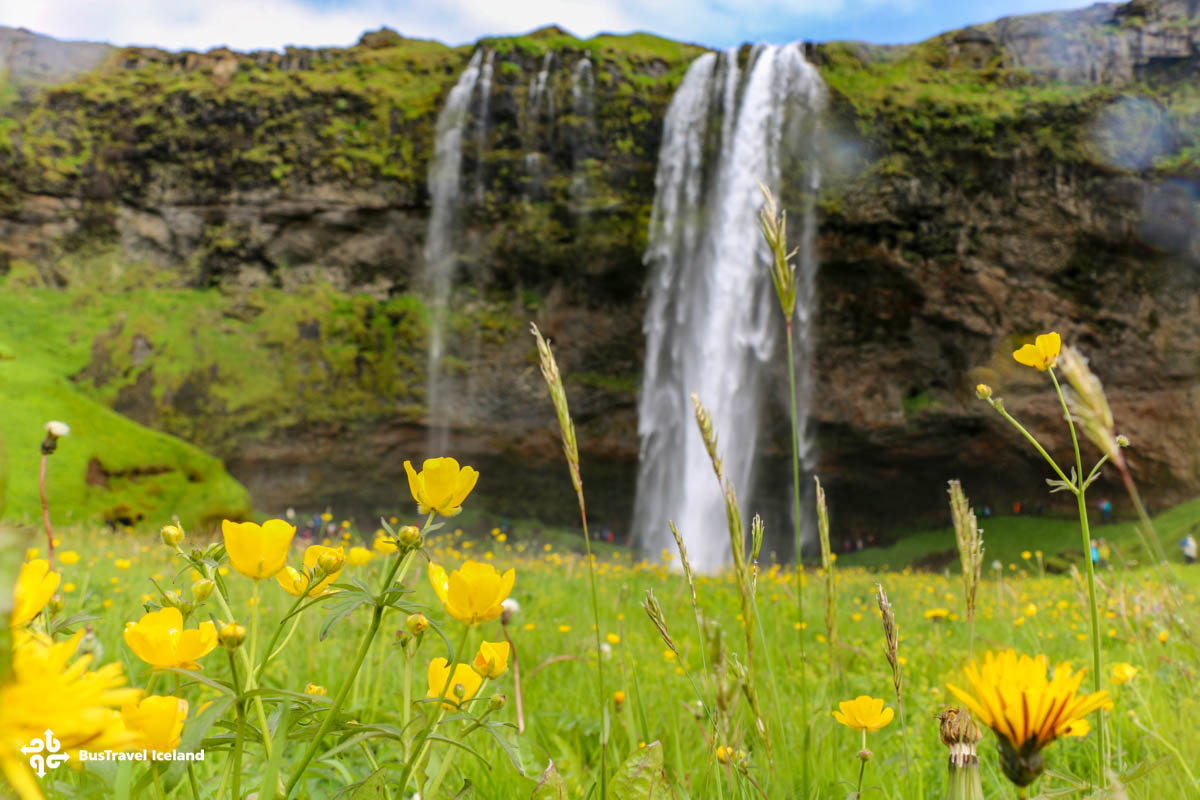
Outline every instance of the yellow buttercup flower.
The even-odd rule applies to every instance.
[[[322,685],[315,684],[310,682],[305,688],[305,694],[311,695],[322,696],[327,695],[327,689]]]
[[[80,556],[78,552],[71,550],[67,550],[59,552],[58,558],[61,563],[68,566],[76,564],[80,561]]]
[[[1131,664],[1123,662],[1113,665],[1110,681],[1113,685],[1122,685],[1133,679],[1140,670]]]
[[[58,573],[50,571],[48,562],[44,559],[34,559],[23,564],[18,575],[14,589],[13,608],[9,625],[14,628],[26,624],[40,613],[49,601],[59,585],[60,577]]]
[[[346,560],[349,565],[355,567],[362,566],[370,562],[374,556],[372,552],[366,548],[361,546],[354,546],[347,552]]]
[[[237,523],[225,520],[221,523],[225,546],[232,567],[240,573],[255,580],[272,577],[284,568],[292,540],[296,531],[295,527],[282,520],[274,519],[266,522],[261,526],[252,522]]]
[[[444,568],[431,562],[428,568],[429,578],[437,595],[450,615],[461,622],[469,625],[492,620],[500,616],[503,602],[512,590],[515,580],[515,572],[512,568],[501,575],[492,564],[471,561],[466,561],[459,569],[447,574]]]
[[[431,661],[428,668],[428,698],[443,698],[442,707],[449,710],[456,710],[461,703],[474,697],[482,684],[483,678],[466,664],[455,664],[452,677],[446,658],[438,657]]]
[[[330,584],[334,582],[340,573],[340,569],[322,578],[316,585],[309,588],[310,579],[308,575],[303,574],[291,566],[286,566],[276,574],[276,579],[285,590],[294,596],[298,596],[305,593],[310,597],[317,597],[326,593]],[[305,549],[303,560],[304,568],[310,575],[320,559],[328,554],[341,554],[337,549],[320,545],[312,545]]]
[[[169,607],[145,614],[138,622],[127,622],[124,632],[124,640],[137,656],[150,665],[160,668],[198,669],[197,660],[212,651],[218,645],[218,635],[214,624],[210,621],[200,623],[197,628],[185,629],[182,614],[177,608]]]
[[[1061,336],[1056,332],[1052,332],[1037,336],[1034,344],[1027,344],[1012,353],[1014,358],[1020,364],[1036,368],[1042,371],[1054,366],[1061,349]]]
[[[127,704],[122,710],[121,715],[125,725],[129,731],[137,736],[134,746],[162,753],[172,752],[178,748],[184,724],[188,714],[189,705],[186,700],[172,696],[148,696],[137,702]]]
[[[435,458],[425,460],[419,473],[415,471],[410,461],[404,462],[411,494],[417,503],[421,514],[428,514],[435,511],[442,516],[451,517],[461,512],[463,502],[477,483],[479,474],[473,467],[461,467],[454,458]]]
[[[373,549],[382,554],[391,554],[397,552],[398,545],[395,539],[386,536],[378,533],[373,543]]]
[[[925,611],[924,614],[924,618],[928,620],[938,621],[946,618],[950,616],[950,611],[945,608],[933,608]]]
[[[1050,677],[1045,656],[1032,657],[1018,654],[1011,649],[996,655],[988,651],[982,666],[973,661],[964,669],[971,692],[947,683],[947,688],[967,706],[976,719],[995,731],[1000,741],[1001,761],[1006,776],[1018,786],[1028,786],[1042,773],[1044,764],[1040,751],[1056,738],[1067,735],[1073,724],[1100,708],[1112,707],[1107,690],[1084,695],[1078,693],[1085,671],[1072,672],[1069,664],[1060,664]]]
[[[894,709],[884,706],[884,700],[863,695],[852,701],[843,701],[839,703],[839,709],[832,712],[836,720],[842,724],[860,731],[869,732],[876,732],[890,723],[894,716]]]
[[[495,643],[484,641],[480,645],[473,662],[473,668],[481,676],[490,680],[498,678],[506,672],[510,649],[508,641]]]
[[[93,658],[90,654],[75,658],[82,631],[67,639],[53,644],[48,638],[21,630],[14,630],[11,674],[0,686],[0,770],[20,798],[41,798],[38,780],[29,769],[29,756],[18,749],[35,739],[43,740],[48,728],[61,747],[61,752],[69,754],[74,764],[81,745],[93,750],[124,749],[133,744],[134,738],[122,722],[119,708],[140,696],[140,690],[126,687],[120,663],[107,664],[95,670],[87,670]]]

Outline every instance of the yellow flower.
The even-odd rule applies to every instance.
[[[1090,722],[1086,719],[1077,719],[1069,725],[1062,735],[1065,737],[1084,737],[1091,731]]]
[[[938,621],[947,618],[950,614],[949,610],[945,608],[934,608],[924,611],[924,619]]]
[[[1169,637],[1169,632],[1164,629],[1158,634],[1158,638],[1159,642],[1164,644],[1168,641]]]
[[[1022,560],[1029,560],[1033,557],[1031,551],[1025,550],[1027,551],[1022,551],[1021,556]]]
[[[61,563],[65,565],[74,565],[80,561],[80,556],[76,551],[70,550],[59,552],[58,557]]]
[[[140,696],[140,690],[124,687],[125,681],[120,664],[114,663],[89,671],[92,655],[75,656],[83,631],[68,639],[53,644],[48,638],[15,629],[10,676],[0,685],[0,770],[20,798],[42,798],[38,781],[29,769],[29,757],[17,749],[36,739],[44,739],[46,729],[52,730],[63,751],[71,755],[71,763],[76,763],[78,749],[84,745],[90,750],[121,749],[131,746],[134,737],[123,725],[119,708]]]
[[[1068,663],[1060,664],[1049,678],[1046,658],[1021,655],[1010,649],[994,656],[989,650],[982,665],[972,661],[964,670],[972,692],[947,684],[947,688],[967,706],[976,719],[994,730],[1000,741],[1002,768],[1011,781],[1019,786],[1028,786],[1045,768],[1039,751],[1056,738],[1066,735],[1072,724],[1098,709],[1112,706],[1107,691],[1077,695],[1084,676],[1083,670],[1072,672]]]
[[[326,687],[312,683],[309,683],[305,688],[305,694],[312,695],[323,696],[327,695],[327,691]]]
[[[1110,680],[1111,684],[1116,685],[1122,685],[1133,679],[1140,669],[1126,662],[1113,664]]]
[[[1054,366],[1061,349],[1061,338],[1057,332],[1050,333],[1037,336],[1034,344],[1026,344],[1012,354],[1014,358],[1020,364],[1036,368],[1042,371]]]
[[[620,643],[621,639],[619,635],[614,633],[610,633],[606,635],[607,642],[611,645],[616,645]]]
[[[503,602],[511,591],[515,581],[515,571],[511,569],[501,575],[493,565],[467,560],[460,568],[447,575],[444,568],[431,562],[428,568],[429,578],[437,595],[450,615],[461,622],[469,625],[492,620],[500,616]]]
[[[184,629],[182,613],[176,608],[168,607],[145,615],[137,622],[127,622],[124,632],[125,642],[137,656],[150,665],[161,668],[171,668],[198,669],[197,660],[212,651],[218,645],[218,636],[214,624],[210,621],[200,623],[195,629]]]
[[[890,723],[894,716],[894,709],[884,706],[884,700],[863,695],[852,701],[843,701],[839,703],[840,711],[836,710],[831,713],[839,723],[860,731],[871,732],[876,732]]]
[[[461,703],[474,697],[482,684],[483,678],[466,664],[455,664],[452,677],[446,658],[438,657],[431,661],[428,668],[428,698],[443,698],[442,707],[451,710],[456,710]]]
[[[507,663],[511,647],[507,641],[495,643],[482,641],[473,661],[473,668],[481,676],[490,680],[498,678],[507,671]]]
[[[173,752],[179,745],[184,724],[187,717],[189,706],[186,700],[171,696],[149,696],[135,703],[129,703],[122,710],[121,715],[125,725],[131,733],[135,734],[138,738],[134,746],[159,752]]]
[[[355,546],[350,548],[346,558],[348,565],[355,567],[362,566],[370,562],[373,557],[373,553],[366,548],[359,546]]]
[[[237,523],[225,520],[221,523],[225,546],[232,567],[243,575],[256,580],[271,577],[284,568],[289,549],[296,530],[293,526],[282,520],[274,519],[266,522],[261,526],[252,522]]]
[[[571,626],[567,624],[560,624],[558,627],[558,631],[561,633],[569,633],[571,630]]]
[[[430,627],[430,623],[427,617],[423,614],[418,612],[409,615],[406,619],[405,625],[409,632],[414,635],[418,635],[424,632]]]
[[[435,458],[424,460],[420,474],[415,471],[410,461],[404,462],[411,494],[417,503],[421,514],[428,514],[435,511],[442,516],[451,517],[461,512],[463,502],[475,486],[479,475],[473,467],[461,467],[454,458]]]
[[[398,548],[396,540],[380,534],[374,539],[373,547],[378,553],[387,554],[395,553]]]
[[[1028,617],[1032,617],[1036,615],[1038,611],[1038,607],[1034,603],[1030,603],[1025,606],[1023,610],[1024,616]]]
[[[50,571],[48,562],[43,559],[34,559],[23,564],[16,580],[10,626],[14,628],[26,624],[40,613],[52,597],[59,584],[60,577],[58,573]]]
[[[291,566],[285,566],[276,576],[277,581],[286,591],[294,596],[298,596],[305,593],[310,597],[317,597],[326,593],[330,584],[335,581],[340,573],[340,569],[322,578],[316,585],[309,588],[310,579],[308,575],[303,574]],[[341,555],[337,549],[318,545],[310,545],[305,551],[303,559],[304,567],[309,576],[317,565],[322,556],[329,554]]]

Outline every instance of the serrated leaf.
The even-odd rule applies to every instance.
[[[368,599],[361,596],[355,596],[355,597],[344,600],[334,605],[329,611],[328,615],[319,632],[319,641],[324,641],[333,625],[339,622],[355,610],[361,605],[366,603]]]
[[[386,797],[386,768],[380,768],[371,774],[358,785],[350,796],[348,800],[381,800]]]
[[[624,800],[671,800],[674,796],[665,772],[661,742],[656,741],[636,750],[618,770],[609,788],[610,796]]]
[[[558,772],[553,761],[550,761],[533,792],[530,800],[569,800],[568,789],[566,783]]]

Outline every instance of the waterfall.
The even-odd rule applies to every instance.
[[[485,164],[483,156],[487,148],[487,136],[489,117],[489,111],[493,77],[495,51],[488,50],[484,60],[479,80],[479,110],[477,116],[477,152],[478,156],[476,171],[475,202],[480,203],[484,200],[484,170]]]
[[[570,135],[573,174],[569,189],[571,198],[577,203],[586,202],[589,195],[586,161],[592,154],[593,140],[596,132],[595,109],[595,80],[591,61],[585,55],[571,69],[571,82],[572,112],[574,120]]]
[[[429,453],[434,456],[442,456],[447,444],[447,421],[444,415],[440,370],[439,366],[443,356],[446,318],[456,264],[454,227],[461,196],[462,145],[470,114],[471,102],[480,79],[484,53],[477,49],[445,101],[435,126],[435,153],[429,168],[428,182],[432,205],[424,251],[425,263],[425,279],[431,311],[431,320],[428,351],[426,404],[429,411]],[[490,90],[490,69],[484,82]]]
[[[768,254],[755,220],[762,203],[759,181],[785,196],[811,195],[817,179],[812,156],[813,128],[825,92],[816,71],[805,60],[798,45],[754,47],[743,75],[736,50],[702,55],[689,67],[668,108],[655,181],[656,191],[645,259],[648,269],[645,368],[639,406],[640,460],[633,533],[646,551],[675,547],[667,520],[676,522],[693,565],[701,571],[715,571],[731,559],[724,502],[697,429],[689,395],[694,390],[714,417],[725,475],[737,490],[743,514],[752,510],[753,467],[757,451],[760,411],[769,363],[782,352],[782,321],[768,272]],[[797,268],[801,284],[798,316],[801,360],[805,357],[814,264],[811,201],[803,204]],[[791,168],[799,150],[807,150],[805,177],[797,181]],[[800,393],[801,415],[807,406],[807,392]]]
[[[528,93],[528,109],[530,120],[536,125],[541,108],[541,103],[544,97],[547,102],[547,115],[552,118],[554,113],[553,95],[546,92],[550,69],[554,58],[554,51],[547,51],[544,56],[541,69],[531,81]]]

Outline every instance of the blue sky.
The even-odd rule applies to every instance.
[[[355,42],[362,31],[387,25],[406,35],[460,44],[488,35],[521,33],[553,22],[583,37],[603,31],[622,32],[641,30],[716,47],[760,41],[859,39],[877,43],[915,42],[939,32],[1008,15],[1081,7],[1091,4],[1077,0],[787,0],[517,0],[83,0],[0,0],[0,24],[23,27],[60,38],[204,50],[223,44],[239,50],[278,49],[286,45],[346,45]]]

